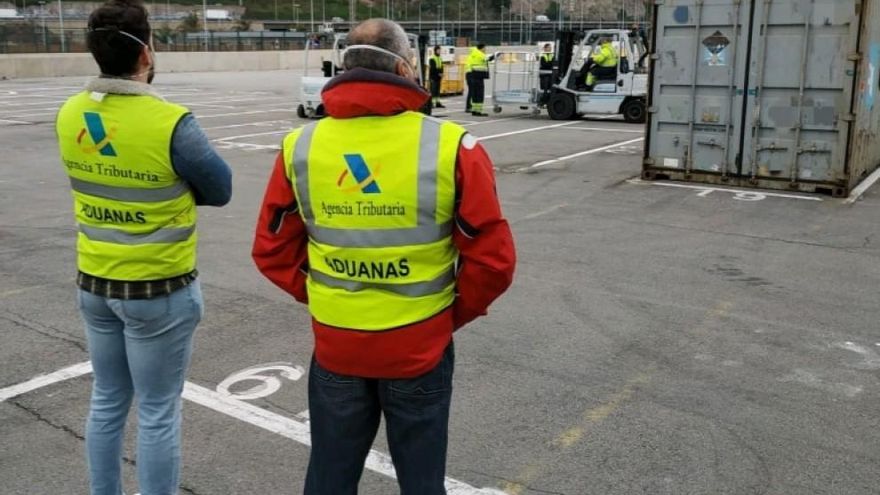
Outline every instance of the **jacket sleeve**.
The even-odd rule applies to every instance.
[[[306,283],[308,271],[308,262],[307,251],[308,239],[304,223],[298,212],[298,205],[293,188],[286,174],[282,154],[279,152],[265,193],[257,224],[252,252],[252,257],[259,271],[272,282],[293,296],[298,302],[307,303]]]
[[[229,202],[232,192],[232,172],[228,164],[217,154],[204,132],[191,114],[187,114],[178,123],[172,135],[171,148],[171,156],[172,166],[175,171],[191,188],[197,205],[222,206]]]
[[[453,307],[455,328],[460,328],[476,318],[486,314],[490,304],[504,292],[512,283],[516,258],[513,237],[508,223],[502,214],[496,190],[493,164],[487,153],[472,135],[465,134],[459,147],[456,171],[456,183],[457,199],[455,215],[456,228],[453,234],[453,241],[459,252],[459,262],[457,276],[457,296]]]

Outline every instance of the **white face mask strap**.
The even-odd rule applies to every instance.
[[[116,32],[121,34],[133,40],[142,46],[146,48],[151,49],[148,45],[138,38],[132,34],[125,31],[114,28],[96,28],[91,30],[93,31]]]
[[[388,55],[393,57],[401,61],[409,67],[412,68],[411,62],[407,61],[404,57],[389,50],[379,47],[371,45],[366,45],[363,44],[359,45],[350,45],[343,51],[342,58],[344,62],[345,56],[350,50],[369,50],[374,51]]]

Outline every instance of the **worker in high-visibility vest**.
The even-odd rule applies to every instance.
[[[480,43],[472,47],[465,64],[466,81],[468,89],[466,104],[466,112],[470,112],[473,116],[488,116],[483,110],[485,90],[485,82],[489,77],[489,62],[494,61],[494,55],[490,56],[485,55],[485,43]]]
[[[429,60],[429,77],[432,100],[432,104],[434,108],[446,108],[440,101],[442,80],[444,73],[444,65],[441,56],[441,47],[438,45],[433,47],[433,53]]]
[[[327,118],[293,131],[283,140],[260,212],[252,254],[259,271],[297,300],[309,304],[315,343],[308,384],[311,449],[304,493],[308,495],[356,494],[364,463],[383,415],[400,494],[443,495],[452,379],[454,367],[452,333],[480,315],[511,284],[515,261],[514,242],[496,196],[493,166],[484,148],[457,123],[430,118],[418,112],[430,95],[416,83],[417,70],[403,56],[410,49],[406,33],[399,25],[384,19],[371,19],[355,27],[348,36],[348,46],[343,57],[345,71],[322,90]]]
[[[552,87],[554,75],[554,70],[556,66],[555,54],[553,52],[553,45],[550,43],[545,43],[539,56],[539,81],[542,92],[541,97],[541,103],[545,104],[549,99],[549,91]]]
[[[204,307],[196,269],[196,205],[223,206],[231,196],[231,169],[217,154],[188,109],[165,101],[152,86],[155,54],[150,47],[151,31],[145,6],[136,0],[113,0],[90,13],[86,42],[102,74],[88,83],[84,90],[66,100],[57,115],[56,128],[61,159],[71,186],[77,231],[78,304],[85,328],[94,379],[85,436],[91,495],[120,495],[124,428],[133,399],[138,398],[137,470],[140,493],[169,494],[179,491],[181,395],[191,355],[194,330],[203,316]]]
[[[609,37],[605,37],[600,40],[600,45],[597,51],[591,54],[587,67],[586,85],[588,91],[592,91],[593,87],[598,79],[613,79],[617,77],[617,68],[619,60],[618,55]]]

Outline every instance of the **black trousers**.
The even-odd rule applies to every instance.
[[[431,90],[431,94],[433,98],[440,98],[440,91],[441,87],[442,79],[438,78],[439,79],[435,79],[431,78],[430,81]]]
[[[552,85],[553,81],[553,74],[541,74],[539,77],[540,85],[540,89],[546,91],[550,89]]]
[[[313,357],[308,379],[308,391],[312,446],[304,491],[304,495],[356,495],[365,462],[380,424],[380,419],[384,414],[387,440],[402,495],[445,495],[444,485],[448,438],[448,426],[454,367],[454,350],[451,342],[438,365],[432,370],[418,377],[406,379],[370,379],[336,374],[321,367]]]
[[[599,80],[615,79],[617,75],[617,66],[605,67],[601,67],[594,65],[590,70],[596,78],[597,82]]]
[[[485,85],[485,79],[481,74],[477,74],[473,71],[466,74],[466,80],[468,88],[468,91],[466,107],[466,111],[469,111],[473,103],[480,104],[484,103]]]

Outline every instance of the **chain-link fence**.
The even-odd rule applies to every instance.
[[[304,32],[274,31],[215,31],[186,33],[182,32],[165,32],[155,31],[153,40],[155,51],[250,51],[303,49],[308,41],[313,43],[313,47],[330,47],[330,41],[325,37],[311,36]],[[38,23],[26,23],[0,25],[0,53],[40,53],[87,52],[86,39],[87,31],[83,29],[65,29],[62,34],[61,30],[46,29]]]

